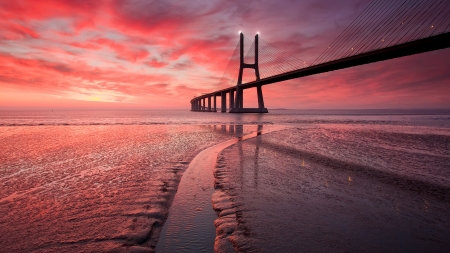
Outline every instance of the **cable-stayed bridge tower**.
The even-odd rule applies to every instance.
[[[258,60],[259,56],[258,52],[259,44],[259,34],[255,34],[254,47],[254,64],[244,63],[244,36],[242,32],[240,32],[240,59],[239,74],[237,83],[236,88],[236,94],[235,103],[232,105],[230,105],[229,113],[268,113],[268,109],[264,107],[264,103],[262,91],[262,86],[260,85],[255,88],[257,88],[258,104],[258,108],[244,108],[243,103],[243,89],[242,85],[243,72],[244,68],[254,69],[256,78],[256,82],[260,80],[259,67]],[[234,95],[230,93],[230,97]]]

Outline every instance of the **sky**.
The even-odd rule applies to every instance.
[[[249,1],[229,0],[180,1],[136,0],[48,0],[44,1],[24,0],[0,0],[0,110],[17,109],[73,109],[190,109],[190,101],[194,96],[214,91],[239,40],[239,30],[251,39],[258,31],[261,38],[291,55],[309,62],[314,61],[333,41],[369,4],[371,0],[346,0],[338,1],[316,0]],[[419,108],[450,108],[450,49],[436,51],[263,86],[265,105],[269,108],[329,109]],[[245,106],[256,106],[256,90],[245,90]]]

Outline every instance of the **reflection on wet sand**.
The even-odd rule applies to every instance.
[[[361,176],[370,177],[371,180],[375,180],[379,182],[397,187],[403,190],[407,190],[422,194],[426,194],[444,201],[450,201],[450,186],[442,185],[416,178],[412,178],[407,175],[400,175],[389,171],[385,171],[374,168],[369,165],[363,165],[333,158],[324,155],[295,148],[280,144],[276,142],[267,142],[264,148],[271,149],[275,152],[282,152],[289,157],[302,157],[302,164],[304,167],[304,158],[311,162],[332,168],[334,170],[338,170],[343,172],[348,171],[356,173],[354,177]],[[347,176],[347,180],[350,184],[352,181],[352,176]],[[260,143],[255,144],[260,146]],[[243,159],[245,157],[239,156]],[[255,147],[257,150],[259,147]]]
[[[237,137],[240,141],[242,139],[241,138],[244,134],[244,125],[239,124],[235,125],[233,124],[229,124],[231,125],[221,125],[221,133],[226,134]],[[257,176],[258,178],[258,169],[259,151],[259,147],[261,142],[261,138],[257,138],[257,143],[258,143],[255,148],[255,157],[254,159],[255,163],[253,183],[256,188],[258,184]],[[257,136],[260,136],[263,132],[263,126],[264,125],[260,124],[255,126],[251,125],[246,126],[246,132],[251,131],[252,127],[255,131]],[[236,144],[239,150],[239,156],[243,158],[242,143],[238,143]],[[239,174],[241,175],[241,183],[244,183],[244,171],[240,170]],[[240,168],[243,168],[243,164],[241,164]],[[213,129],[216,129],[215,125]],[[243,162],[243,159],[241,159],[241,162]]]
[[[262,133],[262,126],[242,125],[222,125],[219,127],[209,125],[204,127],[211,129],[223,135],[235,137],[232,139],[222,142],[203,151],[194,158],[184,174],[179,187],[170,211],[169,216],[163,229],[156,248],[156,252],[213,252],[215,234],[214,222],[216,215],[211,206],[211,196],[214,191],[213,186],[214,178],[212,173],[216,163],[218,153],[228,146],[235,144],[239,145],[242,140],[252,138]]]
[[[246,134],[248,134],[254,132],[258,135],[261,135],[263,131],[263,124],[255,125],[254,125],[232,124],[224,124],[220,125],[205,125],[200,127],[205,127],[213,130],[213,131],[231,136],[237,137],[241,137]],[[274,126],[268,127],[266,125],[266,129],[269,130],[272,128],[278,128],[276,127],[272,127]]]
[[[259,162],[259,152],[262,139],[263,138],[257,138],[256,141],[255,153],[254,162],[255,163],[254,168],[254,177],[253,175],[254,187],[257,188],[258,186],[258,180]],[[262,127],[262,125],[258,125],[258,130],[257,134],[258,136],[261,135]]]
[[[449,160],[444,157],[439,159],[432,155],[423,155],[423,149],[417,143],[425,140],[420,136],[415,136],[418,142],[406,152],[379,149],[377,145],[401,146],[402,137],[388,138],[381,143],[368,142],[363,138],[368,138],[366,132],[346,131],[345,140],[335,140],[340,135],[331,134],[334,130],[312,129],[306,130],[291,129],[262,136],[236,144],[224,150],[219,157],[216,173],[217,189],[213,197],[213,204],[219,218],[215,222],[219,240],[216,238],[216,250],[233,248],[237,251],[286,252],[310,251],[315,252],[347,251],[362,252],[390,252],[394,251],[423,252],[448,252],[450,248],[449,214],[450,202],[450,187],[438,181],[447,176],[438,173],[448,173],[441,169],[449,166]],[[413,170],[425,171],[435,169],[436,179],[425,179]],[[398,168],[395,172],[389,167],[371,167],[375,164],[384,164],[371,157],[388,161],[387,166]],[[321,143],[314,142],[313,136],[327,136]],[[440,148],[433,145],[437,154],[444,152]],[[422,152],[417,155],[413,148]]]

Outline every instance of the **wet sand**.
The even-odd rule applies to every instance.
[[[0,150],[0,214],[0,247],[2,252],[60,252],[64,251],[79,252],[97,252],[101,251],[122,252],[134,251],[143,252],[152,252],[155,246],[180,179],[192,158],[200,151],[218,142],[232,138],[230,134],[214,130],[214,126],[178,125],[139,126],[134,125],[114,126],[90,126],[38,126],[0,127],[0,142],[3,146]]]
[[[236,144],[226,149],[220,154],[215,174],[218,186],[213,198],[214,207],[219,215],[215,222],[219,237],[225,238],[215,252],[450,252],[450,246],[450,164],[450,131],[431,132],[427,129],[380,126],[318,125],[309,128],[295,128],[259,136]]]
[[[209,223],[208,238],[215,241],[214,248],[216,252],[383,252],[449,252],[450,218],[448,214],[450,199],[450,133],[446,130],[435,131],[425,128],[389,126],[357,126],[329,124],[299,127],[258,136],[238,143],[227,148],[219,155],[213,178],[204,181],[207,200],[195,208],[193,218],[184,220],[189,224],[169,225],[165,227],[171,236],[168,240],[179,248],[189,249],[178,236],[193,228],[203,232],[190,234],[198,239],[206,236],[203,224]],[[182,176],[191,160],[201,151],[218,143],[253,132],[257,126],[247,125],[149,125],[103,125],[97,126],[29,126],[0,128],[0,141],[5,144],[0,153],[0,182],[2,186],[0,193],[0,245],[4,251],[62,252],[67,251],[153,252],[168,213],[183,218],[182,208],[170,207]],[[211,206],[211,192],[215,224],[202,220],[207,206]],[[185,179],[201,180],[200,173]],[[200,249],[207,250],[210,245],[202,245]]]

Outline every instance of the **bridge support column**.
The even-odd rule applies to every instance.
[[[229,101],[229,105],[230,109],[235,107],[235,94],[234,90],[230,90]]]
[[[242,77],[244,68],[251,68],[255,70],[256,81],[260,80],[258,51],[259,39],[258,33],[255,37],[255,64],[250,64],[244,63],[244,37],[242,33],[240,35],[240,66],[238,80],[236,88],[236,100],[234,106],[230,109],[229,113],[268,113],[268,110],[264,106],[262,91],[261,86],[257,86],[258,102],[258,108],[244,108],[243,103],[243,96]],[[230,103],[231,105],[231,98]]]
[[[211,112],[211,96],[208,96],[208,112]]]
[[[243,109],[244,108],[243,103],[243,93],[244,91],[242,87],[240,87],[239,92],[239,102],[238,104],[240,109]]]
[[[264,105],[264,101],[262,91],[262,86],[257,86],[257,90],[258,102],[258,108],[261,109],[265,109]]]
[[[216,103],[216,95],[214,92],[213,97],[213,112],[217,112]]]
[[[236,97],[235,101],[234,106],[233,108],[236,109],[242,109],[243,107],[243,90],[242,88],[238,86],[236,89]],[[230,112],[232,112],[231,110]]]
[[[221,112],[226,112],[226,92],[222,91],[221,94]]]
[[[202,100],[198,99],[196,101],[196,111],[200,111],[201,109],[201,101]]]

